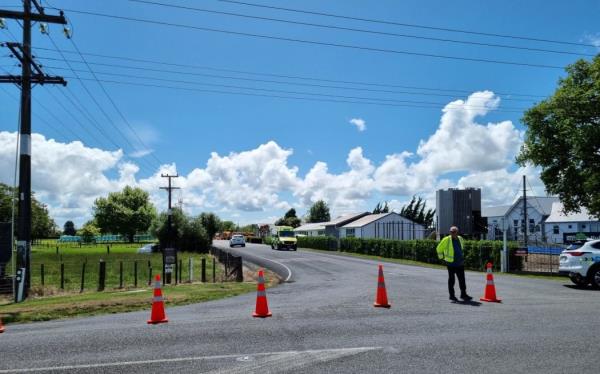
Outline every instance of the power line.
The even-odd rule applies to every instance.
[[[281,81],[250,78],[219,75],[202,73],[185,72],[172,70],[158,69],[144,67],[115,64],[88,62],[91,65],[122,68],[127,69],[165,73],[171,73],[185,75],[197,76],[222,79],[248,81],[253,82],[270,83],[321,88],[341,89],[345,90],[386,93],[412,95],[444,97],[455,97],[457,95],[423,92],[415,92],[401,91],[377,89],[373,89],[358,87],[336,86],[328,85]],[[530,102],[531,99],[506,98],[503,100],[512,101]],[[62,60],[50,57],[40,57],[43,59],[54,61],[60,61]],[[101,74],[119,76],[120,74],[101,72]],[[68,60],[69,62],[82,63],[76,60]],[[57,67],[52,67],[56,69],[64,69]],[[76,71],[82,72],[80,69]]]
[[[308,92],[271,89],[243,86],[229,85],[201,82],[169,79],[143,76],[105,72],[97,72],[97,74],[120,77],[125,77],[174,83],[180,83],[207,86],[226,88],[268,92],[288,94],[316,96],[349,99],[366,100],[401,103],[420,104],[426,104],[442,106],[448,105],[451,103],[441,102],[432,102],[408,100],[402,100],[373,97],[365,97],[349,96],[329,94]],[[503,111],[516,111],[520,113],[528,108],[505,107]],[[489,109],[485,106],[469,105],[465,104],[461,106],[476,109]],[[67,68],[52,67],[53,69],[68,70]]]
[[[121,56],[109,55],[93,53],[86,53],[82,52],[83,55],[125,61],[137,62],[168,66],[207,70],[243,74],[290,79],[322,82],[360,85],[378,87],[383,87],[409,89],[441,92],[464,93],[471,93],[476,90],[465,90],[418,86],[391,84],[387,83],[358,81],[337,80],[314,77],[302,76],[286,74],[279,74],[220,68],[211,66],[185,64],[162,61]],[[519,94],[515,93],[499,92],[495,92],[499,95],[514,96],[536,98],[544,98],[544,95]],[[53,52],[57,51],[47,48],[37,47],[36,50],[43,50]],[[63,50],[62,53],[77,54],[75,51]],[[80,61],[70,60],[68,61],[81,63]],[[100,65],[100,63],[89,63],[93,65]],[[40,57],[47,59],[53,59],[48,57]],[[292,81],[288,84],[295,84]],[[134,68],[128,66],[126,68]]]
[[[251,97],[257,97],[274,98],[306,101],[319,102],[348,103],[355,104],[362,104],[395,107],[423,108],[426,109],[440,109],[439,106],[412,105],[410,104],[398,104],[368,101],[333,100],[302,97],[251,93],[216,90],[202,89],[187,87],[172,86],[134,82],[110,80],[101,80],[102,82],[109,83],[146,87],[163,88],[196,92],[211,93],[246,96]],[[83,78],[79,78],[83,80],[92,80],[94,79]],[[518,113],[523,113],[519,111]]]
[[[161,21],[130,17],[101,13],[69,9],[64,9],[70,12],[94,16],[151,24],[202,31],[241,36],[297,43],[349,49],[400,55],[408,55],[433,58],[452,60],[499,64],[505,65],[552,69],[565,69],[561,66],[509,61],[489,59],[475,58],[427,53],[390,49],[379,48],[364,46],[319,41],[284,37],[227,30],[195,26]]]
[[[45,124],[59,135],[65,139],[68,139],[69,137],[66,133],[62,132],[62,130],[56,127],[52,124],[44,119],[42,117],[35,113],[32,114],[37,117]],[[17,102],[18,104],[19,100],[19,99],[14,97],[9,91],[4,88],[4,87],[0,86],[0,90],[2,91],[13,100]],[[78,136],[74,136],[75,139],[78,139]],[[34,101],[38,102],[34,99]]]
[[[430,37],[417,35],[404,34],[339,26],[289,20],[276,18],[220,11],[180,5],[144,0],[128,0],[132,2],[171,8],[200,12],[259,20],[306,26],[335,30],[346,31],[378,35],[424,40],[471,45],[529,51],[530,52],[539,52],[594,57],[596,54],[583,53],[528,47],[490,43]]]
[[[568,45],[591,47],[596,47],[596,45],[581,43],[555,40],[514,35],[484,32],[470,30],[440,27],[417,24],[413,24],[358,17],[346,16],[337,14],[304,10],[252,3],[233,0],[217,0],[217,1],[247,6],[298,13],[309,14],[342,19],[389,25],[423,29],[459,33],[476,35],[503,38],[541,42]]]
[[[79,49],[75,43],[72,38],[69,38],[73,46],[78,53],[80,57],[84,62],[88,68],[90,72],[96,80],[100,86],[105,95],[109,100],[113,107],[117,112],[121,118],[125,123],[131,132],[136,137],[139,142],[146,150],[151,150],[143,141],[139,135],[131,125],[114,101],[100,81],[97,79],[96,75],[89,65],[86,59],[81,53]],[[158,163],[158,167],[163,164],[159,158],[152,152],[151,155]]]
[[[76,79],[80,82],[87,94],[92,100],[106,119],[117,132],[124,141],[130,146],[132,150],[135,150],[136,148],[114,123],[110,117],[95,97],[88,88],[83,82],[83,81],[79,76],[74,70],[62,52],[58,47],[52,38],[48,35],[50,40],[58,53],[62,56],[64,61],[74,74]],[[105,134],[103,130],[100,129],[100,125],[94,118],[94,120],[98,125],[98,130],[103,133],[105,137],[115,144],[117,144],[111,140],[109,135]],[[146,162],[148,167],[153,170],[154,166],[144,159],[140,159],[140,161]],[[80,104],[82,106],[81,102],[77,99],[76,99]],[[123,148],[125,147],[118,146],[118,148]]]

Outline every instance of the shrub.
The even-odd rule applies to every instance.
[[[399,240],[377,239],[343,238],[339,240],[339,249],[337,239],[333,237],[298,237],[298,246],[306,248],[362,254],[378,256],[387,258],[406,259],[435,264],[441,263],[437,256],[436,248],[439,241],[429,239],[419,240]],[[492,261],[495,269],[499,269],[502,247],[502,241],[479,241],[465,240],[463,249],[466,268],[476,270],[484,270],[488,261]],[[520,270],[522,266],[521,258],[513,254],[517,247],[517,243],[509,241],[509,247],[511,270]]]

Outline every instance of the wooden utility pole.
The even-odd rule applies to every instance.
[[[59,84],[66,85],[66,81],[61,77],[54,77],[46,75],[40,66],[35,62],[31,52],[31,32],[32,22],[46,22],[66,25],[67,22],[62,11],[59,16],[45,15],[44,8],[39,5],[38,0],[23,0],[23,12],[18,11],[0,10],[0,18],[22,20],[23,36],[22,44],[13,42],[3,43],[2,46],[9,48],[13,56],[19,60],[22,67],[22,76],[0,75],[0,83],[11,83],[21,87],[20,127],[19,131],[20,141],[18,202],[19,201],[17,237],[17,268],[25,270],[25,285],[22,299],[26,298],[30,287],[31,261],[31,94],[32,84]],[[37,13],[32,12],[32,4],[36,7]],[[15,291],[16,302],[18,296]]]

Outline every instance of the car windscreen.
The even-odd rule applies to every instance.
[[[280,231],[279,234],[280,237],[294,237],[295,235],[296,234],[292,231]]]
[[[574,250],[578,249],[582,247],[584,243],[572,243],[565,249],[568,250]]]

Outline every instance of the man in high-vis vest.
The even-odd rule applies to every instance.
[[[445,261],[448,271],[448,281],[449,299],[456,302],[458,300],[455,295],[454,289],[455,281],[455,275],[458,279],[461,293],[460,298],[466,301],[468,301],[473,298],[466,293],[466,286],[464,269],[463,242],[463,238],[458,235],[458,229],[455,225],[450,228],[450,234],[441,240],[436,249],[439,259]]]

